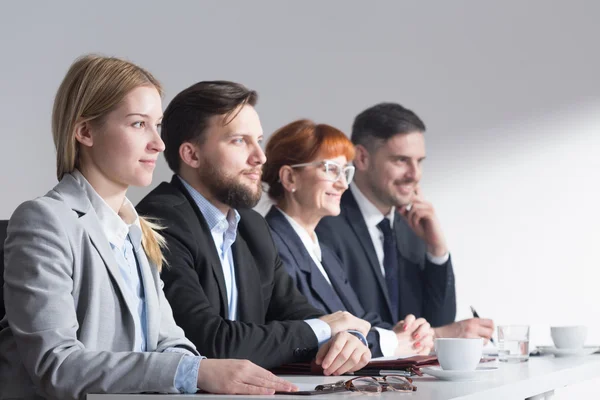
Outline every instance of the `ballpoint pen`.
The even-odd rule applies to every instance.
[[[474,318],[480,318],[480,317],[477,312],[472,305],[470,308]],[[490,337],[490,342],[495,345],[495,343],[492,337]]]

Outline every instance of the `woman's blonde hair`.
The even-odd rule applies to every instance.
[[[54,103],[52,117],[52,128],[53,138],[56,150],[57,168],[57,177],[59,181],[68,173],[79,167],[79,146],[75,136],[76,125],[82,122],[92,122],[101,124],[104,117],[118,106],[127,94],[132,90],[141,86],[148,86],[155,87],[162,96],[162,88],[159,82],[146,70],[130,62],[118,58],[93,55],[86,55],[77,59],[70,67],[57,92]],[[140,223],[143,235],[142,244],[150,261],[155,264],[160,272],[164,260],[161,248],[165,246],[164,238],[155,231],[161,227],[147,219],[140,217]]]

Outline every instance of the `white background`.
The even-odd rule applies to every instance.
[[[457,285],[459,318],[469,317],[469,305],[474,305],[482,316],[494,318],[497,323],[531,323],[533,344],[550,344],[549,325],[582,324],[590,326],[589,343],[600,344],[599,278],[600,258],[600,160],[597,154],[600,149],[600,23],[600,3],[592,1],[412,2],[302,1],[150,2],[146,1],[62,2],[4,2],[0,27],[0,113],[2,117],[0,171],[0,218],[7,219],[19,203],[47,192],[56,182],[50,119],[53,96],[72,60],[89,51],[128,58],[153,72],[166,88],[165,105],[179,91],[200,80],[225,79],[242,82],[260,93],[258,108],[266,135],[296,118],[305,117],[336,126],[348,133],[355,114],[380,101],[396,101],[416,111],[426,123],[428,155],[423,182],[425,196],[434,203],[442,221],[453,255]],[[170,172],[161,158],[153,184],[170,178]],[[136,203],[150,188],[131,188],[129,196]]]

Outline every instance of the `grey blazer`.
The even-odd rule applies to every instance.
[[[163,294],[159,273],[143,254],[139,254],[147,306],[147,331],[148,352],[133,352],[135,334],[133,316],[136,312],[128,302],[123,279],[99,220],[83,189],[69,173],[47,195],[20,205],[10,219],[5,247],[5,295],[6,315],[0,322],[0,399],[83,399],[87,393],[178,392],[174,385],[175,373],[183,354],[175,352],[161,353],[169,347],[183,347],[197,354],[194,345],[186,339],[183,332],[174,322],[171,309]]]

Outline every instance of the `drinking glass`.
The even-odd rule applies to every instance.
[[[530,327],[526,325],[502,325],[498,327],[498,347],[499,361],[513,363],[526,362],[529,358],[529,341]]]

